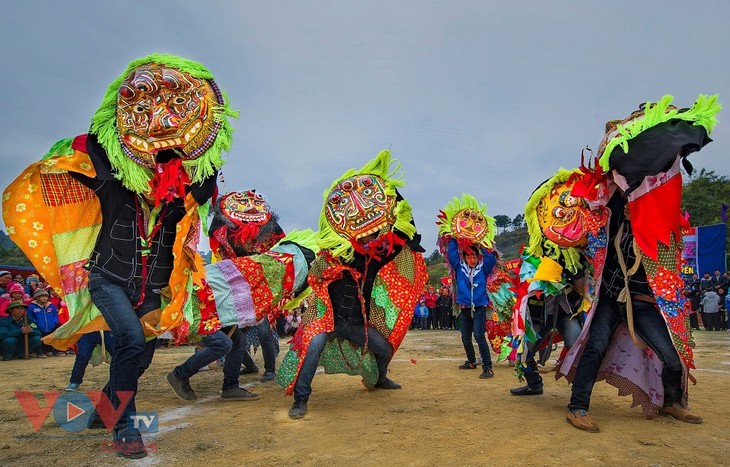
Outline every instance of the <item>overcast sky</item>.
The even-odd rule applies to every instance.
[[[730,3],[726,1],[433,1],[293,1],[289,2],[207,1],[70,1],[0,0],[0,127],[1,187],[7,186],[26,166],[40,158],[56,140],[85,133],[108,84],[123,71],[130,60],[155,52],[168,52],[199,61],[209,68],[241,114],[234,124],[237,131],[223,170],[226,191],[256,188],[281,216],[283,228],[315,228],[325,188],[348,168],[361,166],[383,148],[390,148],[404,169],[407,185],[402,191],[414,207],[415,218],[428,252],[435,248],[437,211],[453,197],[467,192],[487,203],[490,215],[520,213],[533,189],[559,167],[576,167],[583,146],[597,147],[606,120],[626,117],[639,103],[672,93],[680,106],[690,106],[698,93],[717,94],[730,106]],[[730,118],[725,110],[713,134],[714,142],[690,158],[695,166],[730,175]]]

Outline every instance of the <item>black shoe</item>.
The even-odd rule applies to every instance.
[[[302,419],[307,412],[307,400],[296,400],[296,398],[288,413],[289,417],[293,419]]]
[[[138,433],[126,433],[124,434],[115,434],[114,441],[114,447],[118,456],[130,459],[138,459],[147,456],[147,452],[140,434]]]
[[[375,388],[384,389],[401,389],[401,385],[387,378],[383,379],[385,380],[379,382],[374,386]]]
[[[542,385],[533,387],[526,385],[521,387],[509,390],[512,395],[521,396],[536,395],[540,395],[544,393]]]
[[[260,380],[261,383],[264,383],[275,379],[276,376],[274,372],[265,372],[262,376]]]
[[[483,370],[479,377],[481,379],[489,379],[494,377],[494,373],[492,369],[490,368],[488,368]]]
[[[466,362],[458,367],[460,369],[474,369],[476,368],[476,364],[468,361],[464,361]]]
[[[190,386],[188,379],[182,379],[175,376],[174,371],[173,371],[168,374],[166,379],[173,389],[176,395],[181,399],[187,401],[193,401],[197,400],[197,396],[193,390]]]
[[[239,375],[252,374],[259,373],[259,368],[254,366],[255,367],[250,367],[252,368],[245,367],[240,371]]]
[[[233,388],[223,389],[221,393],[221,398],[225,400],[251,401],[258,400],[260,396],[249,391],[244,388],[238,387],[231,387]]]

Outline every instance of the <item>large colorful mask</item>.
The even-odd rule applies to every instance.
[[[95,135],[106,152],[116,177],[130,190],[142,194],[150,193],[162,172],[157,156],[162,150],[178,157],[178,165],[184,168],[186,176],[179,176],[186,183],[199,183],[214,174],[223,163],[222,153],[230,148],[233,130],[227,118],[238,116],[230,107],[209,71],[199,63],[167,54],[153,54],[129,63],[124,72],[109,86],[100,107],[93,116],[90,133]]]
[[[569,180],[564,182],[553,185],[552,189],[540,200],[536,208],[537,219],[541,229],[542,235],[560,247],[580,247],[585,245],[587,241],[586,233],[596,230],[597,225],[605,225],[605,209],[591,211],[587,202],[584,198],[574,196],[571,194],[575,181]]]
[[[222,95],[213,81],[196,78],[190,74],[176,69],[156,64],[147,64],[134,69],[119,87],[116,112],[119,141],[125,154],[140,165],[150,168],[155,167],[155,156],[159,150],[178,149],[183,160],[193,160],[200,156],[210,145],[215,138],[222,124],[215,119],[215,109],[225,103]]]
[[[395,221],[395,195],[386,195],[386,187],[383,179],[375,175],[355,175],[339,182],[329,194],[324,211],[328,222],[338,234],[352,241],[357,241],[376,233],[382,229],[389,230]]]
[[[556,261],[562,258],[569,270],[576,273],[580,260],[579,249],[586,247],[590,238],[596,238],[599,232],[607,223],[609,214],[606,208],[599,203],[592,202],[605,194],[605,177],[585,167],[572,170],[562,169],[538,187],[528,201],[525,211],[525,219],[528,227],[529,243],[527,253],[538,258],[547,256]]]
[[[347,261],[352,259],[355,249],[366,243],[398,230],[411,239],[415,233],[415,227],[412,222],[411,207],[405,199],[397,199],[396,188],[404,185],[404,181],[398,176],[399,164],[391,170],[391,152],[385,150],[359,170],[352,169],[336,180],[323,194],[324,203],[319,223],[319,244],[322,249],[329,250],[333,256],[342,258]]]
[[[496,223],[493,217],[487,216],[487,208],[485,204],[478,202],[472,195],[464,194],[461,199],[455,197],[439,214],[437,224],[439,228],[439,236],[443,238],[450,237],[456,238],[462,245],[473,244],[492,249],[496,227]]]
[[[222,213],[230,219],[237,223],[246,223],[265,224],[271,217],[271,210],[264,198],[253,190],[242,192],[232,192],[222,197],[219,203]]]
[[[215,204],[212,210],[213,216],[209,232],[211,248],[217,258],[230,258],[267,252],[285,235],[278,223],[278,217],[272,210],[264,198],[254,190],[238,192],[231,192],[221,197]]]

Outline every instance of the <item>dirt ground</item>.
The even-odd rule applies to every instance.
[[[570,386],[547,376],[544,396],[516,398],[507,391],[518,384],[511,368],[504,363],[496,364],[493,380],[478,380],[479,370],[458,370],[464,356],[458,332],[452,331],[410,331],[391,365],[391,378],[404,386],[400,391],[367,391],[355,376],[317,374],[307,416],[301,420],[290,420],[286,414],[292,402],[274,382],[259,384],[257,375],[241,376],[241,384],[263,396],[254,402],[224,402],[217,397],[223,374],[219,367],[199,374],[190,381],[200,400],[190,405],[176,398],[163,377],[192,352],[190,346],[159,350],[149,371],[141,379],[137,410],[159,413],[159,430],[155,435],[156,450],[136,465],[262,465],[515,465],[536,466],[557,464],[666,466],[683,465],[730,465],[730,443],[727,400],[730,395],[730,332],[696,332],[697,385],[690,388],[690,404],[706,421],[701,425],[691,425],[661,417],[646,421],[639,408],[630,408],[630,398],[617,396],[616,390],[605,383],[596,384],[590,410],[602,429],[597,435],[578,431],[564,421]],[[40,397],[43,391],[61,390],[66,386],[73,359],[67,357],[0,362],[0,465],[113,465],[130,463],[102,449],[102,441],[111,437],[105,432],[85,430],[75,435],[61,430],[51,415],[36,434],[13,393],[17,390],[29,390]],[[107,378],[107,365],[89,369],[82,389],[99,389]],[[263,369],[260,353],[254,357]]]

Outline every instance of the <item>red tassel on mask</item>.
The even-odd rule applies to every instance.
[[[154,178],[150,182],[150,187],[155,199],[155,206],[159,206],[162,201],[169,202],[177,198],[185,198],[185,187],[191,183],[191,181],[184,168],[181,159],[175,158],[166,163],[156,164]]]

